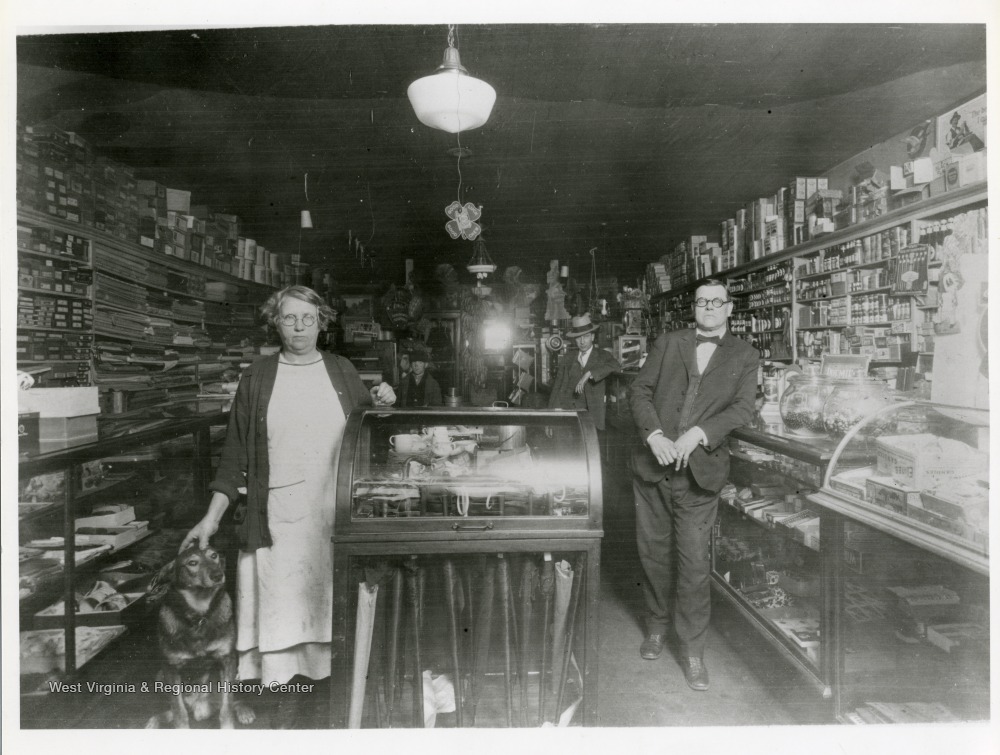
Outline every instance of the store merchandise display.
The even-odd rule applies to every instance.
[[[432,712],[448,714],[457,726],[532,726],[595,720],[598,572],[603,496],[596,430],[588,415],[552,410],[451,407],[439,409],[358,409],[350,415],[341,451],[334,533],[335,637],[343,638],[335,656],[335,675],[347,690],[347,705],[339,695],[331,715],[334,726],[432,726]]]

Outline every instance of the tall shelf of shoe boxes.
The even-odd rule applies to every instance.
[[[295,255],[272,253],[241,233],[239,217],[190,206],[189,193],[139,179],[132,168],[94,153],[79,136],[55,129],[17,126],[18,369],[34,373],[39,388],[90,387],[100,398],[86,401],[90,412],[140,418],[150,409],[209,395],[222,398],[212,405],[224,407],[240,371],[266,341],[258,309],[274,287],[305,279],[308,271]],[[98,441],[96,415],[69,418],[41,438],[41,451],[69,448],[39,457],[29,451],[37,436],[23,442],[19,487],[20,601],[23,681],[66,667],[72,677],[75,658],[84,663],[116,637],[125,612],[104,613],[97,622],[80,613],[80,627],[51,601],[77,602],[114,559],[149,564],[155,553],[167,559],[177,546],[164,546],[174,530],[157,531],[159,523],[173,521],[186,502],[168,502],[153,489],[175,486],[200,507],[208,477],[209,425],[222,421],[217,409],[203,417],[162,421],[147,430],[137,426],[130,434]],[[78,534],[79,518],[96,515],[91,524],[105,528],[92,535]]]
[[[935,172],[929,158],[892,168],[893,178],[870,168],[846,192],[832,190],[823,177],[795,177],[771,196],[753,200],[722,225],[719,242],[692,235],[647,269],[646,284],[659,331],[694,326],[692,300],[699,280],[711,276],[725,278],[735,305],[729,327],[760,350],[762,361],[783,362],[846,354],[867,356],[870,373],[921,399],[949,404],[965,402],[934,382],[934,337],[953,332],[943,309],[944,292],[961,287],[958,259],[985,280],[987,197],[984,153],[953,156]],[[928,571],[924,582],[953,582],[972,594],[988,572],[988,556],[974,547],[950,548],[949,519],[914,539],[892,514],[881,515],[877,505],[828,509],[824,475],[836,444],[811,444],[745,427],[733,433],[733,481],[748,498],[724,496],[712,541],[713,588],[832,702],[834,715],[842,722],[941,720],[988,715],[979,680],[948,689],[956,670],[976,664],[977,644],[947,649],[956,659],[937,657],[922,636],[891,637],[893,614],[883,585],[907,582],[906,575],[892,574],[878,565],[895,558]],[[880,675],[902,648],[914,657],[894,667],[937,668],[923,682],[907,676],[909,703],[860,702],[893,699]]]
[[[133,168],[94,154],[77,135],[50,128],[19,127],[17,149],[18,252],[18,365],[51,368],[39,375],[39,385],[96,385],[100,390],[102,411],[130,410],[196,396],[205,388],[216,392],[230,368],[255,355],[266,339],[258,318],[259,307],[274,287],[306,278],[308,271],[296,254],[272,252],[241,234],[240,218],[190,204],[190,193],[137,178]]]

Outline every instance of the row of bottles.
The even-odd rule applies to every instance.
[[[853,297],[851,301],[851,324],[864,324],[883,323],[889,321],[889,295],[884,294],[870,294]]]
[[[780,308],[734,314],[730,319],[729,326],[731,332],[738,334],[753,333],[780,330],[790,321],[791,314],[789,308]]]
[[[739,335],[760,352],[760,357],[764,359],[791,359],[792,354],[785,334],[780,332],[769,332],[765,333],[746,333]]]
[[[777,286],[755,291],[740,299],[739,305],[741,309],[748,309],[771,305],[777,305],[789,303],[791,299],[791,290],[789,282]]]
[[[848,311],[846,299],[834,299],[829,301],[821,301],[799,309],[798,328],[821,327],[836,327],[848,325]]]
[[[885,287],[889,285],[889,273],[887,267],[880,267],[876,268],[859,270],[854,271],[853,278],[850,284],[850,290],[852,293],[872,290]]]
[[[843,283],[839,283],[831,278],[821,278],[813,280],[800,281],[797,290],[797,299],[801,301],[829,298],[833,296],[840,296],[844,294],[844,287]]]
[[[910,298],[895,298],[890,308],[890,319],[893,321],[909,321],[912,319],[913,305]]]
[[[945,240],[953,233],[954,217],[927,223],[921,228],[919,241],[928,246],[928,262],[933,263],[942,260],[942,250]]]
[[[822,274],[862,264],[867,264],[889,259],[910,243],[910,232],[908,226],[898,226],[882,232],[862,237],[849,242],[834,245],[821,251],[798,267],[797,272],[799,276]]]
[[[790,261],[771,265],[763,269],[749,273],[746,277],[734,279],[728,282],[730,293],[734,295],[768,286],[777,285],[779,289],[783,287],[778,284],[788,284],[791,280],[792,269]],[[783,288],[788,289],[787,285]]]
[[[839,330],[822,330],[820,331],[801,331],[796,333],[797,354],[799,358],[819,359],[825,354],[840,354],[843,337]]]

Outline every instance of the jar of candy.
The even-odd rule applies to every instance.
[[[826,431],[834,438],[840,438],[865,418],[893,402],[892,392],[884,381],[865,377],[859,378],[840,378],[834,381],[832,389],[827,398],[823,410],[823,420]],[[871,437],[881,434],[886,428],[886,423],[892,421],[890,415],[885,415],[866,425],[861,431],[862,437]]]
[[[779,410],[785,429],[794,434],[806,437],[825,437],[827,433],[824,421],[824,406],[833,388],[833,381],[826,376],[789,373],[786,389],[780,399]]]

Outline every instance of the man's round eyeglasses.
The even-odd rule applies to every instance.
[[[694,302],[697,307],[702,308],[707,307],[708,304],[712,304],[713,308],[718,308],[731,301],[732,300],[724,300],[717,298],[710,299],[698,298]]]
[[[317,322],[317,318],[311,314],[306,314],[299,318],[291,314],[286,314],[278,318],[278,322],[285,326],[290,327],[294,326],[298,321],[305,327],[311,327]]]

